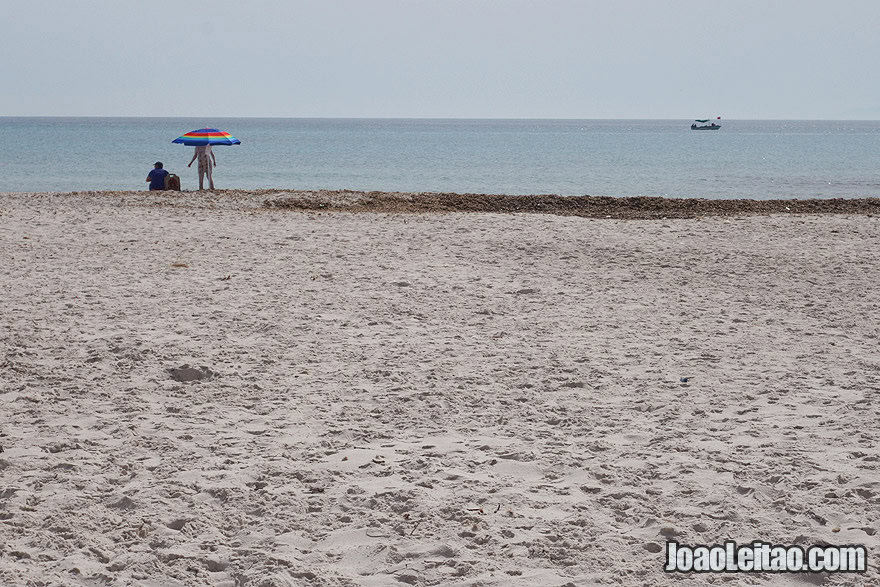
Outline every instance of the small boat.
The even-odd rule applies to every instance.
[[[696,119],[695,122],[690,126],[691,130],[717,130],[721,128],[721,124],[716,124],[714,121],[710,123],[710,119]],[[717,119],[720,120],[720,117]],[[696,123],[700,123],[699,125]]]

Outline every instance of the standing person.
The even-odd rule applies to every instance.
[[[198,159],[199,190],[203,190],[204,177],[207,173],[209,184],[209,189],[215,190],[212,175],[212,168],[217,165],[215,156],[210,145],[195,147],[195,151],[192,159],[187,166],[191,167],[192,163]]]
[[[154,169],[150,171],[146,179],[146,181],[150,183],[149,190],[165,190],[165,180],[169,173],[163,169],[163,162],[156,162],[154,165]]]

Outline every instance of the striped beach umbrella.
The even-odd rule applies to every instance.
[[[171,142],[188,146],[227,145],[235,145],[242,142],[227,132],[211,128],[204,128],[188,132]]]

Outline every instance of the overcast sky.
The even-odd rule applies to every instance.
[[[210,0],[105,0],[0,0],[5,25],[0,40],[0,115],[362,117],[635,118],[691,118],[713,115],[742,119],[880,119],[880,0],[398,0]]]

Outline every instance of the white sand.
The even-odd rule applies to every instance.
[[[880,328],[880,223],[862,216],[789,216],[657,221],[591,220],[551,216],[464,214],[390,215],[262,211],[261,200],[234,194],[170,196],[143,194],[0,194],[0,585],[531,585],[880,584],[877,564],[880,517]],[[664,575],[661,571],[667,535],[686,543],[744,542],[867,544],[871,569],[868,575]],[[186,365],[209,369],[207,380],[182,384],[167,371]]]

